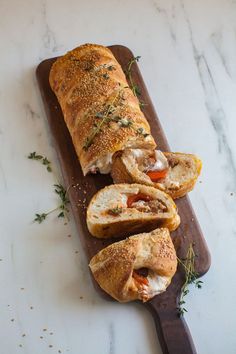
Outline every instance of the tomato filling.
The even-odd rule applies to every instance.
[[[146,173],[153,182],[157,182],[157,181],[166,177],[168,170],[169,169],[163,169],[165,170],[155,171],[150,171],[146,172]]]
[[[139,275],[138,272],[134,270],[132,276],[138,284],[143,285],[148,285],[148,280],[144,275],[143,277],[140,273]]]
[[[137,193],[139,194],[132,195],[128,197],[127,202],[127,207],[130,208],[132,207],[133,203],[140,201],[140,200],[148,202],[149,201],[153,200],[154,199],[150,196],[143,193]]]

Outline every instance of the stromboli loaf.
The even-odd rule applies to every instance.
[[[145,302],[161,292],[165,291],[176,271],[177,265],[177,259],[175,251],[168,229],[157,229],[149,233],[145,233],[133,236],[125,240],[114,243],[102,250],[92,258],[89,265],[94,277],[100,286],[105,291],[118,301],[123,302],[139,299]],[[145,267],[145,274],[138,271]]]
[[[129,87],[125,76],[119,64],[109,49],[99,45],[89,44],[85,44],[69,52],[65,55],[56,60],[52,67],[49,80],[51,87],[58,99],[77,154],[84,174],[98,170],[102,173],[109,173],[111,164],[111,158],[114,152],[128,148],[146,148],[153,149],[156,145],[150,133],[150,128],[148,123],[139,107],[139,102]]]
[[[162,191],[152,187],[138,184],[118,184],[108,186],[97,192],[91,200],[87,210],[87,225],[89,230],[92,235],[99,238],[120,237],[131,235],[137,232],[141,232],[150,231],[158,227],[166,227],[170,230],[175,230],[178,226],[180,222],[180,218],[177,212],[176,206],[171,197]]]
[[[194,188],[194,186],[201,171],[202,164],[200,159],[195,155],[191,154],[167,152],[163,153],[159,151],[135,149],[126,149],[125,151],[114,154],[111,174],[113,179],[114,183],[139,183],[155,187],[164,191],[175,199],[183,196]]]

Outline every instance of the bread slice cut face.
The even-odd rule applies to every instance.
[[[113,157],[112,169],[111,173],[114,183],[139,183],[155,187],[166,192],[168,194],[174,199],[181,197],[193,189],[201,170],[202,164],[201,160],[196,156],[192,154],[166,152],[162,152],[158,150],[132,149],[127,149],[116,153]]]
[[[180,218],[177,212],[177,208],[171,197],[162,191],[152,187],[138,184],[118,184],[108,186],[96,193],[90,202],[87,211],[87,225],[89,230],[92,235],[99,238],[120,237],[128,236],[139,232],[150,231],[158,227],[166,227],[171,231],[176,229],[180,222]]]
[[[158,294],[164,292],[170,283],[172,278],[176,271],[177,265],[177,259],[175,250],[170,235],[169,230],[165,228],[161,228],[148,233],[139,234],[118,242],[114,243],[102,250],[91,259],[89,266],[95,279],[103,290],[104,290],[114,298],[120,302],[126,302],[139,299],[145,302]]]

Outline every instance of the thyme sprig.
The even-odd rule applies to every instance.
[[[139,61],[141,57],[142,56],[138,56],[131,58],[131,59],[128,63],[127,68],[125,71],[126,77],[127,77],[130,84],[131,89],[134,95],[138,98],[140,107],[142,108],[143,106],[148,105],[141,100],[140,100],[139,96],[141,96],[141,91],[138,85],[133,81],[132,74],[132,67],[134,63]]]
[[[60,184],[54,184],[55,187],[54,191],[59,197],[61,201],[61,202],[57,209],[61,211],[60,212],[57,216],[60,218],[61,217],[65,217],[69,210],[68,211],[67,205],[69,204],[69,200],[67,196],[68,188],[66,191],[65,188]]]
[[[60,203],[57,207],[42,214],[36,213],[35,216],[34,222],[42,223],[47,217],[50,214],[56,211],[59,211],[59,214],[57,216],[58,218],[62,218],[67,217],[68,220],[67,212],[68,214],[69,210],[67,206],[69,204],[69,200],[67,196],[68,191],[69,189],[66,190],[61,184],[54,184],[54,192],[58,195],[60,199]]]
[[[108,115],[113,112],[112,111],[114,106],[113,107],[114,100],[115,102],[116,96],[112,103],[108,105],[106,110],[103,115],[101,112],[100,114],[100,112],[95,115],[97,118],[101,118],[101,121],[98,123],[94,123],[94,125],[93,129],[91,133],[86,139],[84,144],[83,147],[83,148],[86,152],[88,149],[92,144],[94,139],[102,130],[103,125],[108,121]]]
[[[48,159],[46,159],[48,158],[38,154],[34,151],[35,152],[31,152],[28,156],[28,159],[30,159],[34,160],[39,161],[44,165],[46,166],[48,172],[52,172],[51,163]]]
[[[177,257],[178,261],[179,264],[184,268],[185,276],[185,281],[182,287],[177,309],[179,317],[183,316],[186,311],[187,313],[187,309],[184,306],[186,302],[185,299],[186,295],[190,292],[188,288],[189,284],[195,284],[195,285],[199,290],[202,286],[203,281],[197,280],[198,276],[198,274],[195,270],[195,261],[196,255],[193,248],[193,243],[190,243],[185,259],[181,259]]]
[[[95,113],[95,117],[99,119],[100,121],[94,123],[94,125],[91,134],[87,137],[83,146],[83,150],[87,151],[89,147],[93,144],[94,138],[101,132],[103,127],[105,123],[115,122],[119,124],[122,127],[129,127],[132,125],[132,121],[130,119],[123,117],[118,116],[120,115],[115,115],[117,108],[118,107],[114,105],[117,98],[121,98],[122,100],[121,92],[124,88],[120,90],[119,90],[115,97],[110,104],[107,105],[105,109],[101,112],[99,112]]]

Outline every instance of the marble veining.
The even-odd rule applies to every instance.
[[[188,295],[186,319],[199,354],[236,354],[236,318],[234,314],[236,285],[235,273],[236,259],[233,253],[236,248],[236,119],[236,44],[236,1],[208,0],[203,1],[183,0],[131,0],[127,2],[116,0],[65,1],[55,0],[2,0],[0,4],[0,48],[1,52],[0,81],[0,179],[1,201],[0,224],[0,280],[2,285],[0,295],[0,354],[47,354],[51,353],[92,354],[160,354],[161,350],[151,316],[143,307],[136,304],[121,304],[106,301],[98,296],[92,284],[86,258],[72,218],[66,226],[52,214],[41,226],[32,222],[35,212],[49,210],[57,201],[51,189],[60,174],[57,157],[54,150],[35,76],[35,69],[41,60],[59,55],[82,43],[120,44],[128,46],[134,53],[142,57],[139,65],[171,147],[175,150],[196,153],[203,159],[203,169],[201,177],[190,197],[212,255],[212,268],[203,278],[203,288],[199,291],[192,288]],[[48,173],[44,167],[27,159],[28,152],[36,151],[50,159],[54,173]]]
[[[26,102],[23,105],[26,115],[27,116],[31,117],[29,118],[33,120],[35,119],[39,119],[41,118],[39,113],[36,112],[32,107],[30,103]]]
[[[47,19],[47,3],[44,1],[42,1],[42,14],[44,26],[44,33],[42,38],[44,47],[47,49],[49,49],[53,52],[56,52],[59,48],[59,46],[57,44],[55,35],[49,26]]]
[[[214,130],[217,136],[218,146],[218,150],[219,154],[223,154],[223,157],[225,161],[224,165],[230,173],[227,177],[230,178],[228,190],[236,190],[236,168],[234,159],[232,154],[232,150],[229,144],[227,137],[226,129],[227,123],[227,119],[221,102],[219,97],[218,90],[214,81],[214,77],[213,76],[205,55],[204,54],[200,54],[194,42],[192,30],[190,22],[186,14],[183,2],[182,1],[182,6],[184,13],[186,22],[188,26],[190,37],[190,39],[194,57],[198,71],[200,80],[204,91],[205,97],[205,105],[208,112],[209,117]],[[228,74],[230,73],[226,67],[225,60],[221,54],[220,56],[227,73]],[[219,53],[219,49],[217,52]]]
[[[172,24],[170,20],[169,19],[170,16],[172,21],[175,19],[175,5],[173,4],[171,8],[167,10],[159,6],[157,2],[155,0],[153,3],[154,7],[159,14],[164,17],[166,22],[172,39],[175,44],[176,40],[176,35]]]
[[[216,50],[218,55],[221,60],[226,72],[231,79],[232,77],[232,75],[231,70],[228,64],[227,59],[224,54],[221,47],[222,43],[223,40],[221,31],[219,32],[214,32],[211,36],[212,42]]]
[[[114,325],[115,324],[111,323],[109,325],[109,352],[107,353],[111,354],[115,354],[115,336]]]

